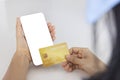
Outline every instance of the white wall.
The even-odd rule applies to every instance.
[[[88,47],[91,49],[92,49],[91,36],[91,27],[85,20],[85,14],[86,6],[85,8],[86,3],[85,0],[5,0],[7,1],[1,0],[0,3],[0,66],[0,79],[2,78],[6,70],[15,51],[16,39],[15,25],[16,17],[19,16],[40,12],[42,12],[45,14],[47,21],[49,21],[53,23],[56,27],[56,34],[57,40],[56,38],[55,43],[66,42],[67,42],[69,47],[75,47],[73,46],[84,47]],[[31,64],[30,69],[28,75],[28,80],[51,80],[80,80],[83,74],[78,71],[72,72],[73,73],[68,73],[63,70],[60,65],[58,65],[45,69],[46,68],[37,67],[37,68],[32,65]]]

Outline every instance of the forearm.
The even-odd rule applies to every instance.
[[[22,53],[17,53],[19,52],[15,53],[15,55],[14,55],[9,67],[3,79],[4,80],[26,80],[26,76],[28,71],[29,65],[29,59]]]

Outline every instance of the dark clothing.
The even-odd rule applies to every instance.
[[[89,79],[87,80],[120,80],[120,4],[117,5],[117,6],[113,8],[114,13],[116,22],[116,26],[117,34],[116,45],[114,47],[112,56],[110,62],[108,66],[108,70],[105,72],[100,74],[96,74],[98,75],[92,77]]]

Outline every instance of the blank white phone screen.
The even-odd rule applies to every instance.
[[[31,55],[34,65],[35,65],[37,66],[42,64],[42,62],[39,51],[39,48],[41,48],[53,45],[53,43],[48,27],[44,16],[43,13],[35,13],[37,14],[33,14],[20,17],[21,22],[23,29],[27,42]]]

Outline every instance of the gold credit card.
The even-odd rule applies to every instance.
[[[60,63],[64,61],[65,61],[65,55],[69,54],[68,48],[66,43],[60,43],[62,44],[58,44],[51,46],[43,48],[41,48],[39,49],[41,57],[43,62],[43,66],[45,66],[45,67]]]

